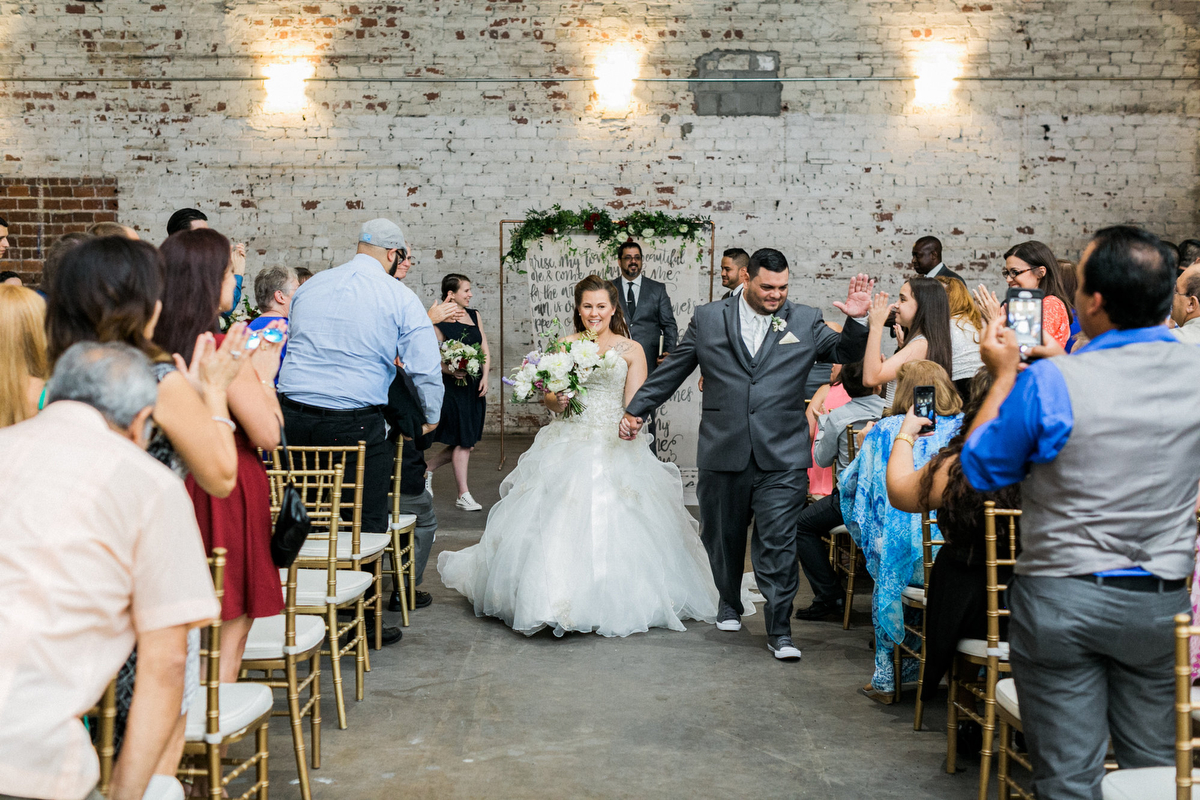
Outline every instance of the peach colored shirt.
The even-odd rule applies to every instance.
[[[80,716],[93,706],[133,648],[137,633],[204,622],[218,613],[194,513],[181,479],[109,427],[97,410],[77,402],[59,401],[31,419],[0,431],[0,588],[0,795],[65,800],[84,799],[99,780],[99,764]]]

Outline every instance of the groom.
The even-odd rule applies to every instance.
[[[638,433],[647,414],[668,399],[698,365],[705,380],[697,457],[701,534],[721,598],[716,625],[722,631],[739,631],[742,608],[740,591],[748,525],[754,516],[751,556],[759,589],[766,598],[765,619],[769,648],[778,659],[799,660],[801,652],[792,642],[789,616],[798,584],[796,537],[798,517],[807,499],[807,469],[812,463],[804,401],[805,380],[815,361],[850,363],[863,358],[868,332],[864,320],[870,307],[873,282],[863,273],[852,279],[846,302],[833,304],[849,317],[840,335],[826,325],[818,309],[788,302],[788,264],[782,252],[760,248],[741,271],[744,290],[738,295],[698,307],[682,340],[631,400],[619,425],[622,438],[631,439]]]

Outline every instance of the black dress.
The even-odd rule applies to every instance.
[[[442,373],[445,391],[440,420],[434,436],[435,442],[452,446],[472,447],[481,439],[486,409],[486,399],[479,396],[480,379],[468,376],[466,386],[458,385],[457,379],[453,375]],[[436,324],[446,341],[462,341],[471,345],[479,345],[483,342],[477,311],[466,309],[475,325],[469,325],[458,322],[444,322]]]

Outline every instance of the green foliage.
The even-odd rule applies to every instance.
[[[526,260],[529,246],[547,235],[556,241],[566,241],[570,247],[570,234],[584,234],[596,236],[602,249],[615,260],[619,245],[631,238],[648,245],[671,238],[683,239],[680,245],[683,250],[690,244],[696,245],[698,261],[703,259],[704,233],[711,221],[702,217],[668,214],[662,211],[634,211],[620,219],[613,218],[607,211],[590,205],[578,211],[567,210],[556,204],[548,211],[528,210],[525,221],[513,231],[510,249],[503,257],[503,262],[514,266]]]

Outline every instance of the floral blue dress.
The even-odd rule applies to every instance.
[[[876,641],[875,669],[871,685],[882,693],[894,691],[893,645],[904,635],[904,608],[901,602],[901,593],[906,585],[923,585],[920,515],[898,511],[887,502],[886,469],[894,440],[904,419],[900,414],[883,418],[868,434],[856,458],[839,477],[843,518],[852,537],[864,555],[867,568],[875,583],[872,599],[872,616]],[[958,432],[963,416],[959,415],[938,417],[935,432],[918,438],[914,450],[914,467],[919,469]]]

